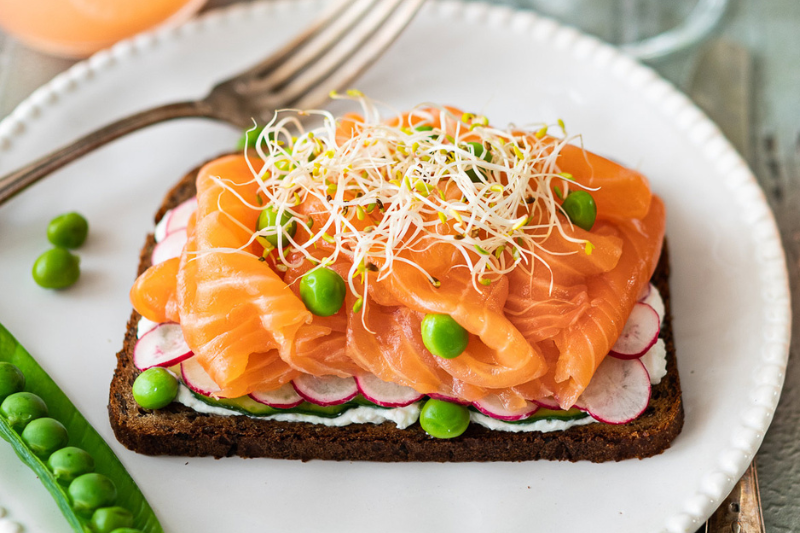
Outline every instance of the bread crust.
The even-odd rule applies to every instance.
[[[134,310],[129,320],[122,349],[117,355],[118,362],[111,385],[108,409],[111,425],[118,440],[129,449],[146,455],[262,457],[309,460],[404,462],[409,461],[432,462],[505,461],[551,460],[604,462],[648,457],[664,452],[683,427],[684,415],[671,321],[668,250],[666,244],[652,281],[658,287],[665,304],[666,314],[661,333],[667,352],[667,375],[652,390],[650,404],[644,414],[632,422],[624,425],[592,424],[572,427],[564,431],[516,433],[490,430],[472,423],[465,433],[454,439],[437,439],[429,437],[418,424],[401,430],[392,422],[331,427],[301,422],[279,422],[244,416],[223,416],[202,414],[175,402],[160,410],[145,410],[138,406],[132,395],[132,385],[139,372],[132,363],[132,354],[137,338],[137,327],[140,315]],[[156,222],[170,209],[196,194],[195,181],[199,167],[184,177],[167,195],[156,215]],[[150,266],[150,257],[155,241],[151,233],[142,249],[138,271],[139,275]]]

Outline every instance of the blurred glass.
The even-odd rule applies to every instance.
[[[696,44],[708,36],[722,19],[730,0],[518,0],[510,2],[520,7],[528,7],[595,35],[606,41],[619,45],[626,53],[643,60],[653,60],[684,50]]]
[[[158,25],[177,24],[184,21],[202,7],[206,0],[0,0],[0,27],[32,48],[55,55],[67,57],[83,57],[111,45],[117,41]]]

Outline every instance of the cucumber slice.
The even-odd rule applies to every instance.
[[[353,401],[338,405],[330,406],[319,406],[308,402],[304,402],[296,407],[284,409],[273,408],[257,402],[248,396],[228,399],[215,399],[192,391],[193,395],[199,400],[209,405],[232,410],[245,415],[261,417],[285,413],[305,414],[327,418],[336,418],[346,411],[359,405],[365,405]]]
[[[311,415],[326,418],[336,418],[346,411],[357,406],[357,404],[353,402],[347,402],[342,404],[329,406],[321,406],[307,402],[304,402],[296,407],[289,409],[283,410],[280,412],[303,414]]]
[[[510,421],[507,423],[518,424],[528,424],[536,422],[540,420],[561,420],[565,421],[582,419],[588,416],[588,414],[574,407],[568,410],[553,410],[545,408],[540,408],[531,416],[525,419],[517,421]]]
[[[243,396],[238,398],[226,399],[217,399],[202,395],[192,390],[192,394],[199,400],[209,405],[229,409],[246,415],[261,416],[267,416],[284,411],[273,408],[257,402],[248,396]]]
[[[363,395],[359,394],[351,400],[350,399],[350,403],[354,403],[360,406],[372,407],[379,409],[388,409],[387,407],[381,406],[374,403],[366,399]]]

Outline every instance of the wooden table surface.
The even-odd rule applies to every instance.
[[[714,36],[740,44],[750,52],[754,67],[751,135],[752,144],[746,152],[778,221],[787,255],[795,316],[800,316],[800,185],[800,2],[796,0],[731,0],[731,7]],[[787,533],[800,529],[800,380],[800,363],[797,359],[798,345],[794,342],[782,397],[773,422],[757,457],[765,522],[768,533]],[[540,10],[555,16],[572,16],[572,22],[611,41],[624,41],[654,18],[675,16],[674,9],[665,9],[666,2],[645,4],[650,11],[633,20],[623,12],[632,9],[631,0],[595,0],[588,10],[589,0],[505,0],[508,4]],[[72,65],[73,61],[51,57],[32,51],[0,32],[0,120],[36,88]],[[681,89],[687,90],[697,61],[703,50],[702,45],[650,65]],[[210,0],[209,9],[231,3],[238,0]],[[792,329],[795,339],[800,338],[800,320],[794,320]],[[614,6],[615,11],[598,8],[598,3]]]

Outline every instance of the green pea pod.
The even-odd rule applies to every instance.
[[[96,472],[101,473],[113,480],[118,494],[116,505],[128,510],[134,515],[134,527],[144,533],[164,533],[153,511],[134,481],[111,449],[49,376],[7,330],[4,326],[0,323],[0,361],[10,362],[18,367],[26,378],[25,390],[36,394],[44,400],[49,409],[49,416],[61,422],[69,432],[69,445],[82,448],[94,458]],[[89,518],[81,515],[73,509],[65,486],[58,483],[45,461],[33,454],[16,431],[12,430],[4,418],[0,415],[0,436],[10,443],[17,454],[36,474],[51,494],[71,527],[77,533],[88,531]]]

